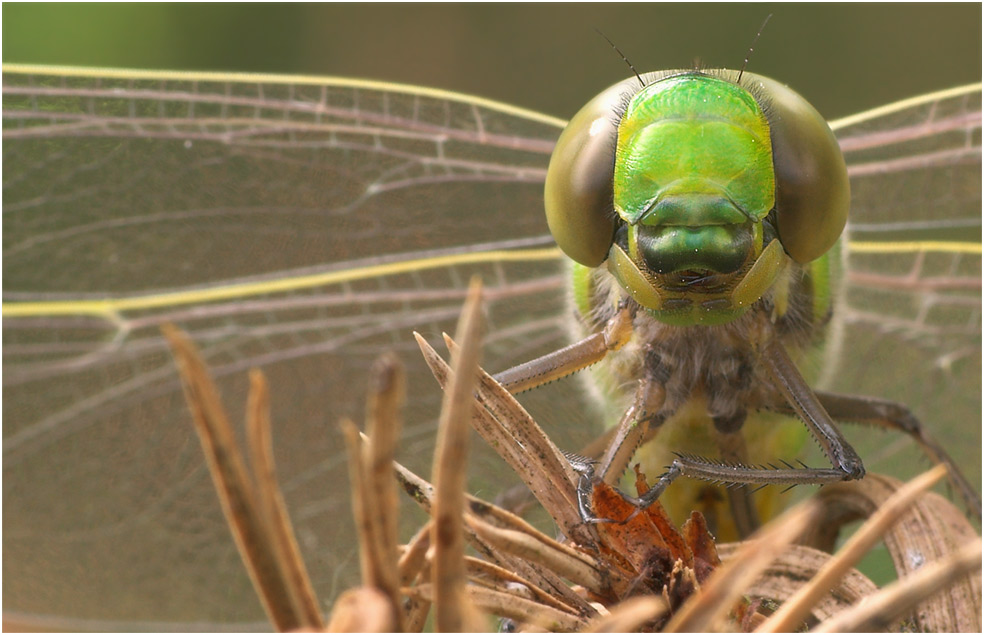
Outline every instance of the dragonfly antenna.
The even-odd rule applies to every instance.
[[[739,74],[736,83],[739,83],[746,68],[753,52],[754,48],[766,26],[772,17],[772,12],[766,16],[750,46]]]
[[[610,38],[607,37],[600,29],[596,28],[596,32],[608,42],[613,49],[623,60],[627,64],[639,81],[643,89],[646,85],[632,63],[631,63]]]

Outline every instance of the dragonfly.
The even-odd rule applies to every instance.
[[[333,78],[3,66],[3,173],[4,535],[5,618],[53,628],[152,628],[227,623],[241,629],[264,621],[219,509],[160,326],[174,322],[190,333],[210,365],[234,420],[242,415],[249,368],[262,367],[271,384],[275,453],[288,508],[319,596],[327,601],[358,579],[339,417],[362,418],[362,379],[380,351],[397,351],[410,368],[401,461],[427,474],[441,394],[424,368],[410,333],[416,330],[433,342],[452,330],[471,275],[484,278],[488,329],[483,366],[500,371],[569,344],[566,263],[548,231],[542,198],[548,160],[566,121],[485,99],[419,87]],[[831,123],[848,166],[853,200],[840,258],[844,276],[816,386],[901,401],[932,427],[974,483],[980,479],[981,291],[981,84],[931,93]],[[564,380],[523,395],[523,402],[561,448],[579,449],[601,433],[603,416],[578,381]],[[869,470],[903,475],[922,466],[909,439],[847,431]],[[469,491],[492,498],[511,483],[496,455],[474,443]],[[407,531],[422,520],[407,508]]]

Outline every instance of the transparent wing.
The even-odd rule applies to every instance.
[[[357,82],[195,76],[27,72],[4,68],[3,103],[3,362],[4,610],[12,616],[70,629],[76,622],[43,621],[49,617],[91,620],[90,626],[144,628],[155,621],[206,622],[265,620],[222,518],[159,326],[173,321],[191,333],[214,371],[235,421],[243,410],[246,371],[261,366],[271,381],[276,452],[281,478],[320,597],[327,601],[359,579],[339,418],[361,420],[367,368],[382,350],[397,349],[410,367],[409,401],[400,459],[427,474],[440,391],[421,361],[410,333],[416,329],[435,342],[454,325],[470,275],[481,274],[487,284],[489,343],[485,364],[496,371],[562,345],[560,261],[543,220],[541,182],[560,125],[551,119],[460,96]],[[503,487],[503,468],[476,445],[474,491],[493,495]]]
[[[850,169],[852,196],[847,248],[842,253],[845,272],[826,369],[826,386],[838,391],[889,398],[907,404],[956,459],[972,483],[981,483],[981,249],[982,243],[981,84],[921,96],[833,123]],[[876,433],[858,444],[869,470],[907,476],[927,466],[907,441]]]

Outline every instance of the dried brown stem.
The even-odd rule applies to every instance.
[[[812,632],[860,632],[884,630],[900,617],[911,610],[914,604],[954,583],[961,578],[976,571],[980,574],[982,563],[982,542],[978,540],[945,557],[925,565],[914,573],[889,585],[852,609],[841,613],[818,625]]]
[[[472,582],[494,588],[507,586],[530,599],[566,612],[577,613],[576,609],[563,603],[530,581],[517,574],[491,562],[472,557],[466,555],[465,559],[469,577]]]
[[[256,489],[247,471],[245,463],[215,386],[205,365],[191,341],[176,327],[165,325],[162,330],[170,345],[181,376],[184,391],[223,510],[251,579],[271,622],[280,630],[290,630],[312,626],[292,600],[296,596],[280,564],[279,555],[267,523],[258,507]]]
[[[480,537],[499,549],[525,559],[537,562],[567,579],[583,586],[596,593],[609,593],[607,581],[595,563],[588,562],[585,556],[550,539],[542,540],[531,534],[515,530],[497,528],[473,516],[467,515],[465,519],[467,525]]]
[[[579,614],[589,616],[595,615],[596,611],[584,599],[579,596],[553,571],[537,563],[530,562],[503,552],[481,538],[466,524],[464,529],[471,545],[484,555],[535,584],[565,604],[574,608]],[[431,513],[434,493],[431,484],[398,463],[393,463],[398,480],[407,492],[426,512]],[[508,523],[505,519],[513,515],[488,503],[467,495],[471,513],[480,514],[488,521],[491,517],[497,523]]]
[[[795,629],[809,613],[811,609],[880,539],[900,516],[909,509],[916,498],[946,476],[947,468],[942,464],[912,480],[884,503],[826,564],[814,577],[810,585],[805,585],[785,603],[765,622],[756,630],[760,632],[789,632]]]
[[[484,612],[505,617],[552,631],[575,631],[584,628],[587,622],[582,618],[509,593],[478,586],[466,586],[467,596],[473,604]],[[421,597],[433,601],[434,591],[431,585],[421,585],[401,590],[408,595]]]
[[[465,509],[466,467],[468,436],[468,422],[475,407],[473,396],[481,346],[481,285],[477,279],[472,279],[456,335],[463,341],[463,347],[452,359],[452,377],[446,390],[438,426],[438,434],[433,471],[435,494],[432,516],[432,543],[435,549],[432,570],[435,610],[435,625],[437,630],[447,632],[460,632],[465,630],[467,617],[466,580],[462,518]]]
[[[292,605],[296,606],[303,617],[306,627],[319,629],[324,627],[316,596],[297,543],[286,507],[277,482],[276,470],[273,457],[269,399],[269,392],[265,378],[259,370],[253,368],[250,372],[250,387],[246,412],[247,446],[256,481],[257,504],[270,532],[270,536],[277,554],[277,560],[283,568]]]
[[[396,626],[392,619],[392,612],[388,596],[378,589],[362,586],[343,592],[336,601],[325,631],[339,633],[372,632],[382,633],[394,631]]]
[[[407,586],[417,577],[425,563],[425,558],[431,543],[431,522],[427,521],[408,542],[406,550],[401,555],[398,562],[399,578],[402,586]]]
[[[399,512],[397,485],[392,472],[392,464],[401,428],[400,410],[404,400],[405,380],[403,369],[398,359],[390,354],[378,358],[371,369],[366,410],[366,426],[369,438],[363,445],[363,464],[367,514],[371,529],[366,541],[371,543],[369,558],[371,569],[367,573],[368,584],[378,588],[391,599],[395,622],[400,629],[398,558],[397,550],[398,538],[397,520]]]

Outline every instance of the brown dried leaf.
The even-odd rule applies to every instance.
[[[693,557],[684,537],[671,520],[661,504],[658,501],[643,510],[643,514],[647,517],[668,548],[673,559],[682,561],[689,567],[693,566]],[[638,495],[643,496],[649,489],[645,475],[639,468],[638,464],[634,466],[636,477],[635,483]],[[710,548],[714,549],[713,542]]]
[[[693,559],[693,565],[698,581],[703,583],[716,567],[721,566],[721,560],[715,540],[708,528],[705,518],[700,512],[692,511],[690,516],[682,528],[683,535],[685,544]]]
[[[732,560],[717,569],[703,586],[701,593],[694,595],[671,619],[666,628],[670,632],[700,632],[710,630],[730,612],[748,587],[775,559],[777,554],[800,535],[810,523],[816,520],[819,506],[808,501],[793,508],[759,530],[750,540],[743,543]]]
[[[619,492],[601,480],[597,480],[593,485],[592,500],[592,512],[596,517],[616,521],[599,523],[597,531],[604,546],[629,564],[638,578],[638,583],[658,594],[670,580],[670,576],[676,560],[661,530],[674,537],[675,542],[681,550],[684,544],[683,539],[670,523],[664,524],[664,517],[659,513],[640,512],[635,506],[625,500]],[[659,528],[653,524],[653,517],[664,526]],[[652,506],[659,509],[659,502]]]

